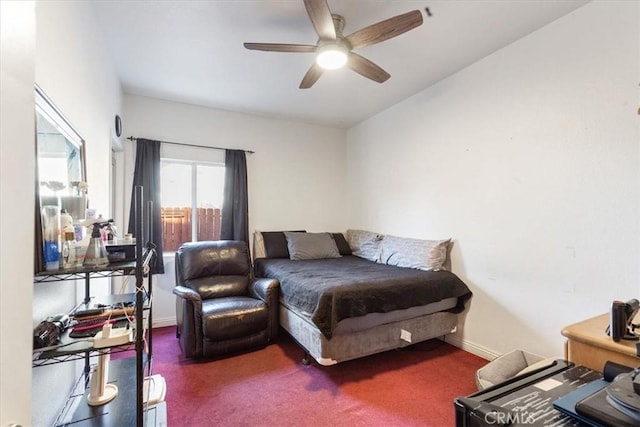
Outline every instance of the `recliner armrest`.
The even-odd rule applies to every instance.
[[[176,336],[180,338],[183,350],[188,358],[194,358],[201,357],[203,353],[202,332],[202,299],[199,293],[185,286],[177,286],[173,289],[173,293],[177,296],[176,301],[177,332]]]
[[[269,314],[269,342],[273,342],[278,337],[279,321],[279,287],[280,283],[277,279],[263,278],[254,278],[249,285],[249,296],[259,299],[265,302],[268,308]]]
[[[179,297],[196,302],[201,302],[202,300],[201,296],[197,292],[190,288],[183,286],[177,286],[173,289],[173,293]]]
[[[255,298],[260,299],[267,303],[277,303],[279,286],[279,282],[277,279],[263,278],[257,278],[250,284],[249,291],[249,295]]]

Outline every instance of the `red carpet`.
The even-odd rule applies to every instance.
[[[319,366],[315,362],[308,366],[301,364],[302,351],[285,332],[281,333],[276,343],[256,351],[222,359],[199,362],[188,361],[182,355],[173,327],[154,329],[153,341],[154,353],[153,373],[163,374],[167,384],[166,396],[168,423],[169,427],[225,426],[454,426],[453,398],[475,392],[474,372],[488,362],[478,357],[438,340],[417,344],[416,348],[392,351],[328,367]]]

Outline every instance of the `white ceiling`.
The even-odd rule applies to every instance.
[[[185,103],[346,128],[368,118],[585,4],[586,0],[426,0],[422,1],[328,0],[330,10],[346,18],[345,35],[389,17],[417,9],[422,11],[425,24],[399,36],[355,51],[391,73],[391,78],[382,84],[371,81],[346,68],[325,73],[311,89],[298,89],[301,80],[313,61],[313,54],[248,51],[243,46],[243,42],[315,44],[317,37],[309,20],[302,0],[274,1],[97,1],[93,3],[99,23],[103,28],[125,92]],[[424,12],[427,6],[432,16]]]

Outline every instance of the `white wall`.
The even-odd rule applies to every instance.
[[[563,355],[562,326],[608,311],[612,299],[640,298],[640,121],[638,115],[640,60],[639,2],[593,2],[495,53],[348,131],[348,175],[349,225],[385,233],[422,238],[454,237],[453,270],[471,286],[474,296],[464,330],[453,340],[474,352],[490,357],[518,347],[550,356]]]
[[[107,215],[110,209],[110,162],[114,115],[121,112],[122,92],[109,52],[99,30],[92,7],[88,2],[37,2],[36,19],[35,81],[57,106],[85,140],[90,206]],[[70,391],[78,367],[72,362],[33,369],[32,394],[32,425],[52,425]],[[47,316],[70,310],[74,304],[77,291],[83,293],[83,283],[61,282],[57,283],[41,283],[34,285],[33,303],[29,302],[28,307],[33,307],[32,321],[33,327]],[[108,280],[102,279],[91,281],[91,291],[94,295],[108,292]],[[23,336],[30,348],[30,333]],[[29,182],[34,180],[33,170],[30,170]],[[33,104],[30,117],[33,121]]]
[[[107,215],[110,211],[110,161],[115,114],[121,113],[122,103],[122,90],[112,61],[92,8],[89,2],[43,2],[38,2],[37,20],[36,82],[62,111],[86,142],[87,172],[88,177],[90,206]]]
[[[32,325],[30,308],[32,297],[33,247],[25,242],[33,241],[34,234],[33,227],[34,216],[33,203],[35,193],[33,184],[35,165],[33,153],[35,149],[34,128],[34,90],[35,2],[9,2],[1,1],[0,9],[0,199],[0,281],[0,425],[5,426],[14,423],[28,425],[31,419],[31,342]]]
[[[130,95],[126,95],[124,99],[123,136],[133,136],[166,141],[255,151],[247,156],[249,198],[250,234],[255,230],[306,229],[312,231],[343,231],[346,227],[345,192],[346,134],[344,130],[267,118]],[[165,257],[165,274],[154,277],[154,325],[175,324],[175,298],[171,292],[174,286],[174,266],[172,257]],[[123,154],[117,159],[124,163],[125,179],[122,191],[127,202],[118,216],[128,219],[128,213],[135,154],[132,143],[126,141]]]

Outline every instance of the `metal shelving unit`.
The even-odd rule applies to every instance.
[[[85,338],[76,339],[69,337],[69,332],[65,332],[59,339],[64,346],[46,351],[34,351],[32,365],[36,367],[84,359],[85,363],[83,375],[78,379],[72,393],[58,418],[56,425],[91,426],[114,426],[135,425],[141,427],[145,425],[145,414],[147,425],[166,426],[166,406],[164,401],[152,406],[146,405],[143,400],[144,377],[151,374],[152,360],[152,336],[150,329],[152,322],[152,275],[149,271],[149,266],[155,255],[154,249],[144,245],[139,237],[136,241],[136,262],[113,263],[103,268],[89,268],[85,267],[43,272],[35,275],[33,283],[41,283],[77,280],[84,280],[84,300],[70,312],[89,307],[92,300],[90,289],[91,279],[135,275],[135,292],[129,295],[129,299],[135,297],[135,335],[133,343],[105,348],[96,349],[90,341]],[[111,361],[109,380],[119,384],[119,394],[113,401],[99,406],[89,406],[86,397],[90,375],[90,359],[107,349],[113,354],[135,350],[135,357]],[[142,186],[136,186],[135,191],[135,237],[143,236]],[[144,353],[144,338],[147,334],[148,353]],[[144,329],[144,315],[147,315],[149,330]],[[145,277],[148,279],[146,289],[144,282]],[[131,374],[135,369],[135,379]]]

